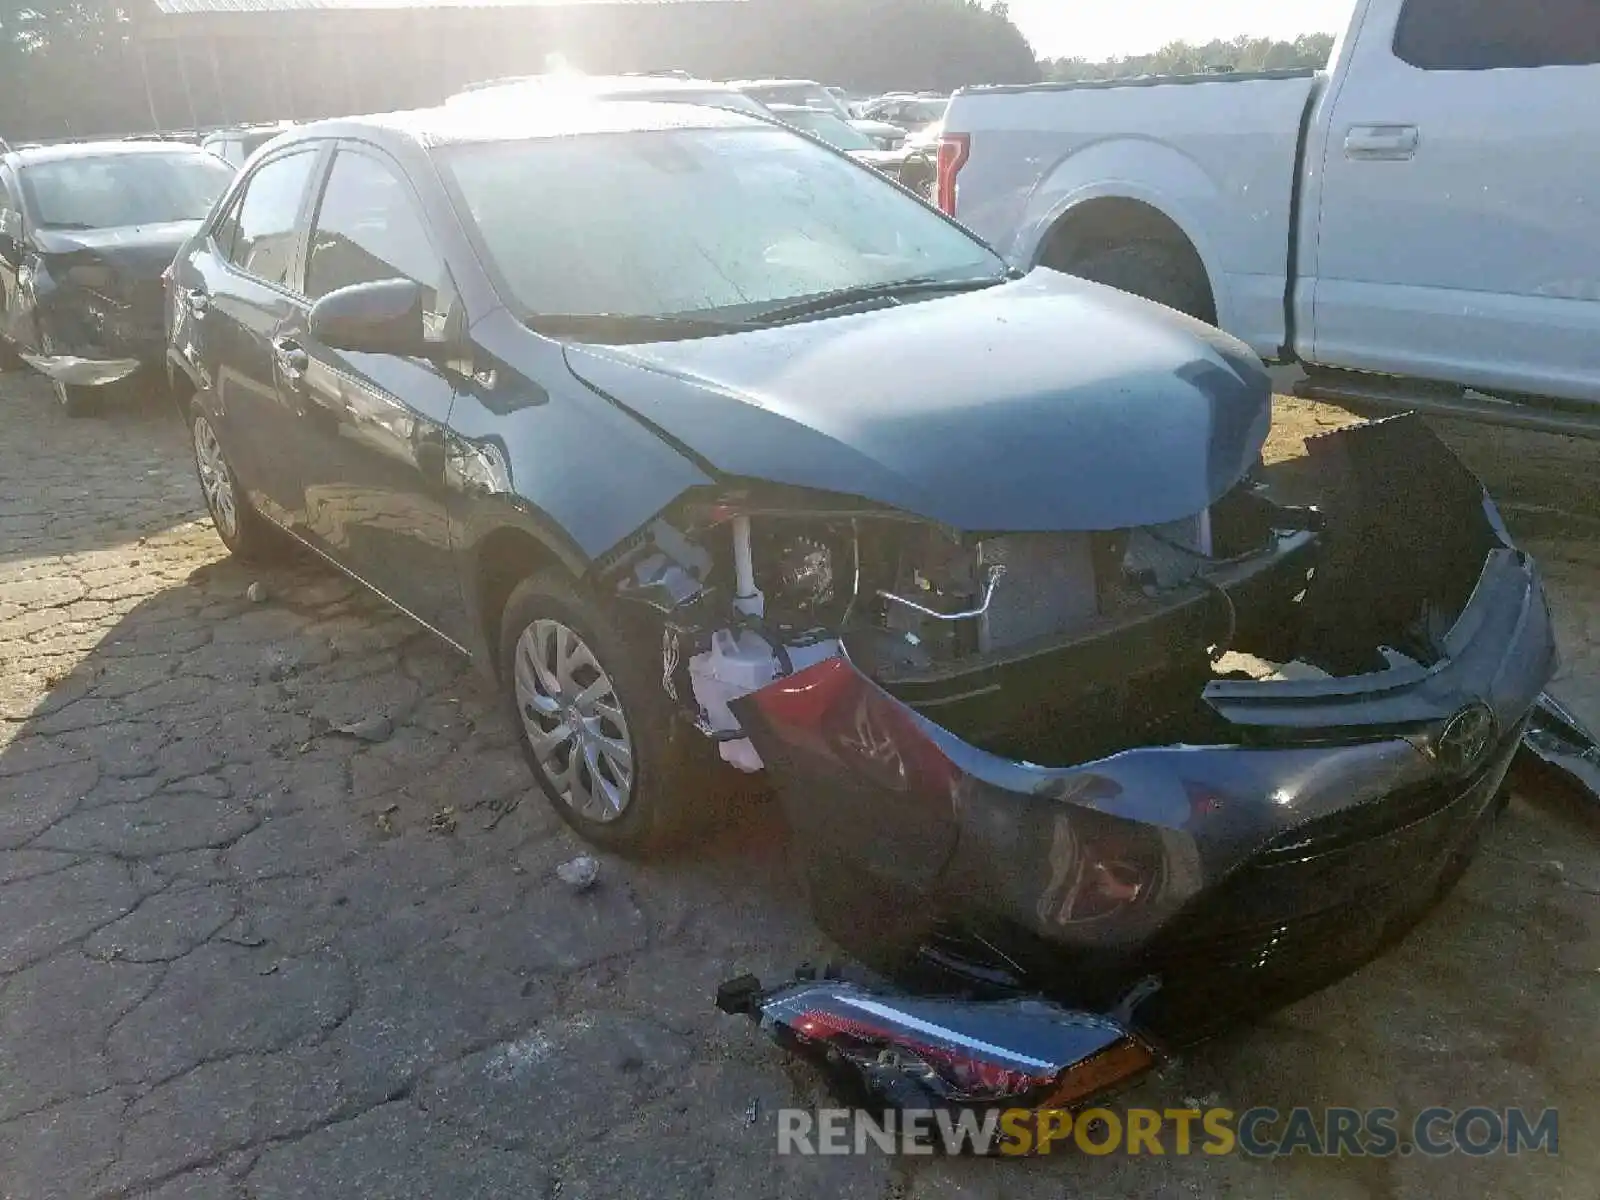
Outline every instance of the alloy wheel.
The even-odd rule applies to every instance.
[[[197,471],[208,510],[223,536],[228,540],[237,537],[239,530],[239,517],[232,476],[216,434],[204,416],[196,416],[193,425],[193,437]]]
[[[631,802],[634,777],[633,745],[626,716],[611,679],[581,635],[558,620],[543,618],[533,621],[517,639],[514,662],[514,682],[517,705],[532,754],[554,790],[577,815],[598,823],[609,823],[621,817]]]

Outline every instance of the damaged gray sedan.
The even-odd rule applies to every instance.
[[[1140,299],[1043,269],[1022,277],[960,227],[844,155],[755,117],[706,109],[616,104],[512,113],[491,127],[442,110],[308,125],[259,158],[176,261],[171,358],[218,532],[238,553],[258,553],[285,529],[474,657],[494,676],[540,788],[579,834],[619,851],[644,852],[694,827],[708,764],[763,774],[782,799],[820,916],[853,946],[929,989],[966,997],[1039,995],[1094,1009],[1097,1047],[1126,1027],[1182,1041],[1346,971],[1405,930],[1458,875],[1495,809],[1508,765],[1556,661],[1539,570],[1511,541],[1480,485],[1421,423],[1404,417],[1322,437],[1311,449],[1322,500],[1285,505],[1255,476],[1272,409],[1262,365],[1234,338]],[[923,1013],[913,1025],[949,1054],[974,1038]],[[843,1007],[812,1030],[865,1039]],[[886,1007],[853,991],[843,1004],[857,1014]]]
[[[128,141],[35,147],[0,155],[0,349],[46,375],[68,416],[90,413],[106,388],[145,369],[159,373],[165,362],[161,274],[234,175],[216,156],[174,143]]]

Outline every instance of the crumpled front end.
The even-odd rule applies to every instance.
[[[25,362],[54,381],[71,386],[99,387],[121,381],[143,368],[157,368],[165,362],[162,280],[151,272],[104,260],[88,249],[32,256],[25,270],[17,311],[8,316]]]
[[[1481,486],[1418,419],[1394,418],[1318,438],[1310,453],[1324,503],[1288,508],[1248,481],[1187,523],[1090,533],[951,536],[911,525],[870,532],[874,513],[770,513],[735,497],[701,516],[702,527],[732,531],[731,596],[719,601],[704,532],[678,545],[661,530],[630,560],[619,592],[663,616],[663,682],[736,767],[765,770],[778,790],[822,912],[843,914],[830,931],[866,955],[863,933],[883,931],[881,965],[929,975],[929,987],[1034,990],[1105,1012],[1145,979],[1155,985],[1136,1013],[1140,1026],[1177,1043],[1272,1006],[1349,971],[1409,928],[1460,873],[1490,815],[1525,726],[1556,666],[1552,628],[1536,564],[1511,544]]]

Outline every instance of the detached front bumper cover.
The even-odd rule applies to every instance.
[[[105,386],[126,378],[139,369],[142,364],[138,358],[118,358],[94,359],[68,354],[46,355],[24,351],[20,356],[27,364],[53,380],[71,386]]]

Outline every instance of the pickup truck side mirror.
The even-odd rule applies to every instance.
[[[409,279],[396,279],[350,285],[329,293],[314,303],[309,314],[310,334],[329,348],[358,352],[377,353],[408,357],[437,357],[445,347],[425,335],[422,287]]]

